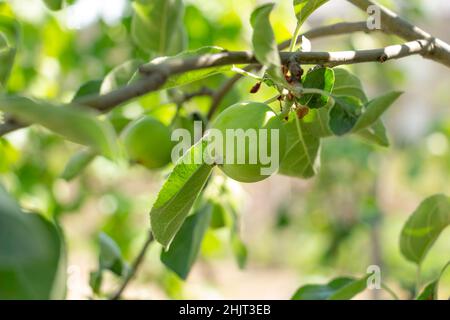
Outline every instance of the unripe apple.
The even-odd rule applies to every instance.
[[[218,155],[221,160],[219,167],[227,176],[238,181],[245,182],[256,182],[266,178],[271,175],[264,172],[260,169],[269,167],[269,163],[263,163],[260,156],[261,146],[266,146],[266,154],[271,160],[278,161],[275,165],[275,172],[284,156],[286,141],[286,133],[282,122],[275,112],[267,105],[263,103],[251,102],[241,102],[229,107],[221,113],[213,123],[212,128],[220,130],[223,138],[223,143],[222,154]],[[237,139],[243,139],[242,130],[245,132],[249,129],[254,129],[257,133],[257,140],[250,143],[246,140],[244,144],[245,148],[238,148]],[[236,137],[232,138],[229,135],[228,138],[235,141],[227,141],[227,129],[242,129],[240,134],[236,133]],[[234,143],[234,154],[230,155],[226,150],[228,143]],[[238,153],[244,153],[246,161],[240,165],[238,162]],[[250,154],[257,152],[257,159],[255,164],[250,162]],[[266,129],[267,139],[259,135],[260,129]],[[277,141],[272,141],[272,131],[277,131]],[[273,145],[278,148],[273,149]]]
[[[156,169],[166,166],[171,160],[171,152],[173,144],[171,140],[171,133],[168,127],[156,119],[150,116],[145,116],[130,123],[124,130],[121,136],[123,142],[127,153],[131,161],[138,163],[150,169]]]

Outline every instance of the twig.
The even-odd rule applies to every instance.
[[[365,20],[360,22],[346,22],[338,23],[327,26],[320,27],[310,30],[303,34],[298,36],[294,44],[296,44],[301,40],[303,36],[309,39],[315,39],[359,32],[371,33],[379,30],[369,29]],[[221,87],[216,92],[213,97],[207,116],[208,120],[211,119],[222,101],[227,94],[238,81],[242,78],[242,74],[237,74],[232,77],[223,83]],[[292,42],[292,38],[279,44],[277,48],[281,51],[289,47]],[[257,65],[245,67],[244,71],[250,71],[260,66]]]
[[[130,282],[135,275],[142,263],[144,259],[147,250],[150,245],[153,241],[154,239],[153,235],[151,231],[149,231],[148,236],[145,242],[138,255],[134,261],[132,265],[131,269],[129,273],[126,277],[122,284],[116,292],[116,293],[111,296],[111,300],[119,300],[124,291],[127,287]]]
[[[410,41],[420,39],[426,39],[431,41],[434,45],[429,50],[422,53],[425,58],[433,60],[450,68],[450,45],[440,39],[434,37],[429,33],[405,20],[386,8],[381,6],[370,0],[346,0],[366,12],[368,7],[375,6],[379,8],[380,12],[381,24],[384,30],[394,34],[407,41]]]

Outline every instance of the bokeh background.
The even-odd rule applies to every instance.
[[[406,92],[385,117],[391,143],[391,148],[374,147],[354,137],[326,139],[323,146],[321,170],[316,177],[306,181],[276,176],[259,183],[246,185],[227,180],[218,171],[215,183],[226,183],[236,203],[240,219],[240,233],[248,251],[248,263],[244,270],[238,268],[229,243],[228,230],[209,230],[204,240],[201,255],[185,283],[164,267],[159,260],[160,246],[152,245],[138,275],[124,294],[125,298],[183,298],[288,299],[299,286],[309,283],[321,283],[340,275],[363,275],[369,265],[380,265],[383,279],[403,298],[409,298],[414,287],[416,268],[401,256],[398,241],[402,226],[422,199],[436,193],[450,194],[450,70],[420,57],[412,57],[385,64],[367,64],[347,67],[360,77],[369,96],[374,97],[388,90],[402,90]],[[118,163],[99,157],[75,180],[67,182],[59,178],[69,157],[80,148],[38,127],[13,132],[0,140],[0,179],[27,210],[39,212],[50,218],[57,217],[63,228],[68,248],[69,267],[68,298],[87,299],[92,297],[88,274],[98,267],[98,234],[103,231],[118,243],[125,258],[131,261],[144,241],[149,224],[148,213],[167,171],[150,172],[141,167]],[[78,0],[60,13],[49,12],[40,1],[13,0],[0,2],[0,13],[17,17],[22,22],[23,39],[7,90],[57,101],[69,101],[80,85],[88,80],[101,79],[116,66],[132,58],[149,58],[132,43],[129,35],[130,3],[125,0]],[[185,24],[189,37],[189,49],[213,44],[232,50],[250,50],[251,28],[249,22],[250,12],[263,1],[243,0],[186,0]],[[422,0],[381,1],[396,12],[449,43],[450,2],[446,0]],[[313,41],[313,50],[339,50],[374,48],[402,41],[382,34],[357,34]],[[312,16],[304,29],[336,22],[366,20],[365,15],[345,1],[332,0]],[[131,119],[149,111],[165,120],[176,106],[163,96],[152,94],[121,107],[122,114]],[[450,257],[450,229],[442,234],[423,265],[424,281],[432,280]],[[290,1],[276,1],[278,5],[271,16],[278,41],[288,39],[296,24]],[[264,90],[250,98],[248,92],[255,82],[244,78],[227,97],[222,107],[242,99],[264,100],[271,96]],[[184,109],[206,111],[210,101],[208,97],[199,97],[187,102]],[[187,87],[186,91],[205,85],[216,89],[226,77],[226,73]],[[440,289],[440,298],[450,297],[450,275],[447,271]],[[111,292],[120,282],[112,275],[107,275],[103,288],[104,293]],[[389,298],[384,292],[366,291],[361,298]]]

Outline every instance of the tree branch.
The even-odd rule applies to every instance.
[[[403,19],[393,12],[384,7],[381,6],[370,0],[346,0],[367,13],[367,8],[374,5],[380,9],[381,17],[381,23],[383,30],[394,34],[407,41],[411,41],[419,39],[426,39],[433,42],[431,48],[421,54],[426,58],[433,60],[450,68],[450,45],[447,43],[433,36],[427,32]]]
[[[251,51],[237,51],[233,52],[225,51],[216,54],[210,54],[184,59],[171,59],[158,64],[151,63],[141,66],[140,70],[143,75],[141,79],[109,93],[99,96],[95,95],[82,98],[77,101],[78,104],[89,106],[102,112],[106,112],[119,105],[132,99],[157,90],[165,83],[170,76],[191,71],[220,66],[238,64],[259,64]],[[285,64],[293,59],[300,64],[317,64],[331,66],[336,66],[342,64],[348,64],[368,62],[384,62],[391,59],[396,59],[416,54],[432,57],[436,56],[436,44],[435,39],[428,39],[409,42],[402,45],[391,46],[384,48],[369,50],[334,52],[280,52],[281,61]],[[312,30],[304,35],[310,38],[360,31],[372,32],[360,21],[356,23],[342,23]],[[5,123],[0,125],[0,136],[26,126],[8,117]],[[217,97],[213,97],[213,102],[211,116],[226,93],[239,78],[235,76],[234,83],[223,86]],[[280,50],[284,47],[287,43],[281,43]],[[348,0],[357,2],[366,0]]]
[[[145,255],[148,248],[153,241],[154,239],[153,235],[151,231],[149,231],[148,236],[146,240],[137,257],[133,263],[131,269],[129,273],[126,277],[124,281],[116,292],[111,298],[111,300],[119,300],[124,291],[134,276],[144,260]]]

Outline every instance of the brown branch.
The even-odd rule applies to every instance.
[[[153,241],[154,239],[153,235],[151,231],[149,231],[148,236],[146,240],[137,257],[133,263],[130,271],[121,285],[117,291],[113,295],[110,300],[119,300],[124,291],[127,287],[130,282],[135,275],[144,260],[145,255],[148,248]]]
[[[232,52],[225,51],[215,54],[208,54],[186,59],[171,59],[157,64],[151,63],[141,66],[140,70],[144,77],[130,84],[109,93],[99,96],[95,95],[81,98],[76,103],[92,107],[102,112],[106,112],[127,101],[159,89],[167,80],[169,76],[175,75],[191,71],[226,65],[239,64],[259,64],[251,51],[238,51]],[[299,64],[317,64],[333,66],[345,64],[368,62],[382,62],[392,59],[400,58],[415,54],[421,54],[425,56],[430,52],[435,50],[435,41],[430,39],[410,42],[402,45],[370,50],[335,52],[280,52],[281,61],[285,64],[293,59]],[[335,35],[347,31],[368,31],[367,27],[359,23],[351,23],[319,28],[318,30],[309,32],[310,38],[326,35],[327,30]],[[0,125],[0,135],[4,134],[25,126],[8,117],[6,123]],[[214,106],[213,113],[221,99],[217,99]],[[229,90],[228,86],[223,87],[224,91]],[[224,96],[226,92],[218,93]],[[339,31],[330,30],[335,29]]]
[[[368,7],[372,6],[376,6],[380,9],[381,25],[385,31],[392,33],[407,41],[411,41],[421,39],[426,39],[433,42],[432,48],[422,53],[425,58],[433,60],[450,68],[450,45],[440,39],[434,37],[430,34],[422,29],[412,24],[386,8],[381,6],[370,0],[346,0],[348,1],[357,7],[366,12]]]

